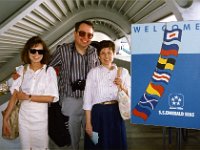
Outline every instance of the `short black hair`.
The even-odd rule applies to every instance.
[[[102,49],[105,48],[111,48],[114,54],[115,52],[115,45],[113,41],[109,40],[103,40],[99,42],[99,45],[97,49],[98,56],[99,56]]]
[[[90,45],[91,45],[97,49],[98,49],[99,45],[99,42],[97,41],[92,41]]]
[[[83,20],[84,21],[76,22],[75,25],[75,32],[77,32],[78,31],[81,24],[86,24],[92,27],[93,31],[94,29],[93,23],[89,21]]]

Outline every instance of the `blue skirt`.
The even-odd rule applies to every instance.
[[[121,117],[118,106],[118,103],[114,103],[116,104],[111,104],[107,105],[99,104],[94,105],[91,112],[91,117],[92,121],[93,131],[97,132],[99,136],[98,143],[95,145],[91,140],[89,136],[85,132],[84,149],[87,150],[127,150],[126,130],[124,121]]]

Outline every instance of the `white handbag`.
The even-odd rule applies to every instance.
[[[119,109],[121,116],[124,120],[126,120],[130,119],[131,115],[131,103],[130,98],[123,90],[119,89],[118,92],[118,101]],[[121,76],[122,68],[119,67],[117,71],[117,77],[120,77]]]

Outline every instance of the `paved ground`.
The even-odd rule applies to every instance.
[[[177,140],[178,130],[174,128],[168,129],[170,128],[152,126],[138,125],[133,125],[128,121],[126,122],[127,132],[128,146],[128,150],[199,150],[200,148],[200,131],[198,130],[193,130],[191,129],[187,130],[183,130],[181,138],[181,144],[179,145],[177,144]],[[0,150],[21,150],[19,142],[19,138],[15,140],[11,141],[7,140],[4,139],[0,136]],[[49,145],[50,149],[53,150],[66,150],[69,148],[65,147],[59,147],[56,145],[50,139]],[[0,114],[0,135],[2,134],[2,117]],[[0,106],[0,111],[4,110],[8,103],[4,103],[4,104]],[[80,150],[83,150],[83,136],[81,139],[80,146]],[[167,133],[163,136],[163,130]],[[170,134],[171,132],[171,136],[167,136]]]

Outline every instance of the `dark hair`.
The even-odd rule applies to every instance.
[[[104,41],[100,41],[99,44],[97,51],[98,55],[99,56],[102,49],[105,48],[111,48],[114,54],[115,52],[115,45],[113,41],[109,40],[102,40]]]
[[[24,47],[21,53],[21,60],[26,64],[30,64],[31,62],[30,58],[29,57],[29,50],[33,47],[39,45],[37,44],[42,44],[43,48],[44,51],[45,49],[45,54],[44,52],[43,57],[41,61],[42,64],[47,64],[49,62],[50,54],[48,49],[44,41],[38,36],[34,36],[32,37],[28,40],[24,46]]]
[[[97,49],[98,49],[99,45],[99,42],[97,41],[92,41],[90,45],[91,45]]]
[[[92,27],[93,31],[94,29],[94,27],[92,22],[88,21],[84,21],[86,20],[75,23],[75,32],[77,32],[78,31],[81,24],[86,24]]]

